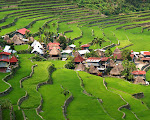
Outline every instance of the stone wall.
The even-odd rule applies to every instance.
[[[116,44],[112,43],[112,44],[104,47],[101,49],[107,50],[105,49],[111,48],[116,46]]]
[[[2,120],[2,113],[1,104],[0,107],[0,120]]]
[[[15,115],[12,104],[10,107],[10,120],[15,120]]]
[[[65,102],[62,108],[63,110],[63,114],[66,120],[67,120],[67,107],[73,100],[73,95],[71,95]]]
[[[124,49],[133,45],[134,44],[129,44],[131,45],[128,45],[122,48],[120,48],[120,50]]]
[[[24,120],[26,120],[26,117],[24,111],[22,109],[22,113]]]
[[[17,104],[20,108],[20,106],[24,100],[25,102],[26,98],[27,100],[29,96],[27,92],[26,92],[25,96],[21,97],[18,101]]]
[[[44,85],[49,84],[53,84],[53,83],[51,75],[56,69],[53,64],[52,65],[48,67],[49,77],[49,79],[45,82],[39,83],[36,88],[37,92],[39,88]],[[37,115],[42,118],[40,119],[43,119],[43,117],[39,114],[42,110],[43,98],[41,94],[40,93],[41,99],[41,100],[40,104],[36,110]]]
[[[8,75],[2,79],[2,81],[9,85],[9,89],[8,87],[4,92],[0,92],[0,97],[3,96],[4,96],[10,93],[11,90],[12,92],[13,87],[12,89],[11,83],[10,85],[7,81],[13,77],[16,71],[20,68],[19,63],[17,63],[16,66],[15,65],[12,69],[12,72]]]
[[[38,66],[36,65],[38,64],[34,65],[31,67],[32,70],[29,76],[25,77],[20,80],[20,88],[23,88],[22,83],[24,80],[31,78],[34,73],[34,67]]]
[[[135,94],[131,95],[138,99],[143,98],[144,97],[144,93],[142,92],[140,93]]]

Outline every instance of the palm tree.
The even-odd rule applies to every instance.
[[[92,45],[97,45],[97,49],[98,48],[98,44],[101,48],[102,43],[105,42],[104,38],[100,38],[97,37],[95,38],[94,39],[92,42]]]
[[[79,48],[81,46],[82,42],[80,41],[78,41],[79,45]]]

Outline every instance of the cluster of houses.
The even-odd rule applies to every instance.
[[[89,73],[101,76],[105,74],[108,69],[110,69],[109,75],[114,76],[121,76],[121,72],[125,69],[124,68],[122,64],[123,60],[122,55],[122,51],[120,51],[117,47],[114,51],[111,57],[106,57],[105,54],[105,50],[101,49],[99,49],[93,50],[100,56],[98,57],[91,57],[87,58],[84,56],[92,50],[89,49],[90,45],[91,44],[85,44],[80,46],[80,50],[76,49],[76,45],[72,44],[67,46],[63,51],[61,48],[61,46],[59,42],[57,42],[57,41],[61,35],[62,36],[67,37],[62,34],[58,34],[57,38],[56,36],[54,40],[54,41],[49,43],[46,45],[43,43],[41,43],[32,37],[28,38],[30,39],[25,39],[26,30],[28,32],[30,32],[30,31],[24,28],[23,29],[17,30],[14,34],[14,36],[10,39],[8,35],[4,36],[4,40],[5,40],[9,43],[14,43],[14,45],[20,45],[26,43],[30,41],[34,43],[31,44],[32,49],[31,53],[36,53],[42,55],[49,53],[48,54],[49,58],[52,59],[60,59],[64,61],[68,59],[70,57],[74,57],[73,61],[76,65],[75,70],[78,71],[87,71],[87,68]],[[10,57],[12,53],[16,51],[9,51],[7,45],[7,50],[5,49],[3,50],[5,51],[0,53],[0,65],[1,69],[0,71],[9,71],[9,65],[13,64],[12,63],[12,60],[16,62],[18,61],[16,57],[14,56]],[[143,62],[150,62],[150,52],[148,51],[135,52],[131,51],[131,53],[130,57],[133,58],[130,60],[134,62],[137,60],[139,60]],[[134,83],[137,84],[137,83],[144,84],[149,84],[146,80],[146,72],[144,71],[136,70],[138,71],[133,71],[132,73],[134,77]]]

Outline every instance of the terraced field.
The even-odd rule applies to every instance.
[[[61,61],[52,61],[32,62],[29,58],[34,55],[29,54],[19,54],[20,66],[14,75],[8,81],[4,81],[4,79],[8,74],[0,73],[0,93],[7,92],[5,95],[0,94],[0,104],[5,103],[10,103],[13,107],[14,113],[17,120],[22,120],[25,118],[31,120],[38,120],[42,119],[49,120],[62,120],[66,119],[75,120],[96,120],[100,119],[105,120],[114,119],[119,120],[123,118],[129,120],[134,120],[138,119],[143,120],[148,120],[150,116],[149,114],[150,102],[149,94],[150,90],[149,86],[135,85],[121,79],[113,78],[103,78],[83,72],[76,72],[72,70],[65,69],[64,66],[65,62]],[[46,22],[51,27],[44,29],[56,34],[62,32],[69,38],[75,41],[75,45],[79,46],[79,40],[84,44],[91,42],[96,37],[103,37],[105,40],[102,45],[102,47],[115,43],[117,47],[122,48],[128,46],[127,49],[132,49],[136,51],[147,50],[145,51],[150,51],[149,42],[150,36],[149,37],[150,22],[149,11],[134,12],[129,14],[124,15],[110,16],[110,17],[98,14],[92,10],[85,8],[79,8],[75,5],[59,0],[54,1],[46,0],[42,2],[33,0],[24,0],[21,2],[15,2],[7,3],[3,1],[0,2],[0,25],[1,29],[0,36],[11,33],[16,30],[24,27],[30,30],[37,40],[40,38],[36,35],[39,31],[39,28],[44,26]],[[10,114],[11,110],[9,107],[5,108],[2,107],[2,116],[4,120],[10,119]],[[132,95],[140,92],[144,92],[144,98],[138,99],[132,96]],[[28,45],[24,45],[22,46],[15,46],[16,51],[28,49]],[[48,69],[53,63],[57,69],[51,75],[48,70]],[[148,82],[149,80],[150,72],[148,70],[147,74]],[[53,85],[47,82],[50,78],[53,82]],[[89,48],[97,48],[94,45]],[[69,93],[65,96],[64,91]],[[42,37],[46,36],[42,32]],[[10,85],[12,88],[9,92]]]
[[[117,47],[121,48],[125,47],[129,45],[128,49],[132,49],[136,51],[145,50],[149,50],[149,34],[150,24],[149,11],[134,12],[129,14],[123,15],[118,15],[109,17],[107,16],[98,14],[92,10],[84,8],[79,8],[72,4],[59,0],[53,1],[47,0],[42,2],[38,1],[31,3],[33,2],[28,3],[28,1],[24,0],[23,2],[13,3],[14,2],[8,3],[2,2],[0,7],[0,14],[1,12],[0,21],[0,26],[2,29],[0,35],[4,35],[12,32],[23,27],[28,28],[31,32],[33,34],[38,32],[40,27],[41,27],[46,23],[48,23],[50,27],[47,31],[54,32],[56,35],[58,31],[59,33],[63,32],[68,38],[75,40],[75,44],[78,45],[78,41],[81,41],[83,44],[91,42],[95,37],[104,37],[106,42],[103,42],[102,47],[104,47],[113,43],[117,44],[120,43]],[[91,48],[95,48],[95,46],[91,46]],[[35,36],[36,39],[40,39]],[[44,34],[41,36],[44,37]],[[7,8],[7,6],[11,6]]]

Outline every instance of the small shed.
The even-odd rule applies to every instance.
[[[78,64],[79,63],[81,63],[85,60],[79,55],[74,58],[74,62]]]
[[[20,45],[25,43],[15,34],[12,38],[11,38],[13,43],[15,44],[13,45]]]
[[[53,48],[49,53],[50,57],[58,57],[56,58],[60,57],[61,54],[59,50],[55,47],[53,47]]]
[[[79,64],[75,67],[75,71],[85,71],[85,65],[81,63]]]
[[[80,46],[81,48],[81,50],[88,50],[90,46],[89,44],[85,44]]]
[[[91,64],[89,71],[89,73],[94,74],[98,74],[99,72],[99,70],[92,65]]]
[[[66,57],[72,56],[72,50],[63,50],[61,53],[61,57],[64,58],[68,58]]]
[[[133,83],[136,84],[141,84],[145,85],[146,83],[145,79],[146,78],[142,77],[139,76],[135,78]]]

